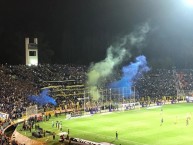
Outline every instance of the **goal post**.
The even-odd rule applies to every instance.
[[[30,106],[26,108],[26,117],[29,117],[38,113],[38,109],[37,105],[32,105],[34,106]]]

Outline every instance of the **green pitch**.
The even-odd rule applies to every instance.
[[[183,104],[179,104],[165,105],[162,107],[163,111],[161,111],[161,108],[148,109],[144,108],[140,110],[132,110],[101,114],[97,114],[90,117],[78,118],[75,119],[65,120],[65,116],[63,114],[58,117],[51,117],[50,121],[39,123],[40,127],[44,128],[46,130],[52,130],[57,134],[61,132],[56,127],[52,128],[52,120],[57,121],[62,121],[63,132],[67,132],[68,128],[70,131],[70,137],[75,137],[97,142],[107,142],[118,145],[181,145],[193,145],[193,139],[192,137],[193,133],[193,123],[190,118],[188,122],[188,126],[186,121],[187,115],[193,115],[193,104],[189,103],[185,103]],[[53,142],[52,136],[46,135],[46,137],[39,139],[45,141],[50,143],[48,144],[57,144],[59,137],[60,136],[56,136],[56,140]],[[116,130],[118,133],[118,139],[116,140],[115,134]],[[31,132],[27,131],[26,135],[31,136]],[[161,125],[161,120],[163,117],[163,122]],[[21,126],[17,127],[20,128]]]

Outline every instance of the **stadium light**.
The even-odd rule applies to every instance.
[[[184,0],[184,4],[189,7],[192,7],[193,9],[193,0]]]

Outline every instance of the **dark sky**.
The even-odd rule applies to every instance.
[[[192,67],[193,57],[193,8],[184,4],[184,0],[17,0],[2,0],[0,3],[0,40],[1,46],[0,61],[1,63],[16,64],[25,64],[24,37],[38,37],[39,41],[39,57],[40,63],[58,63],[62,64],[69,63],[88,64],[92,62],[97,62],[104,59],[106,55],[106,51],[109,46],[114,43],[120,38],[132,32],[135,28],[137,26],[145,22],[149,22],[151,30],[148,34],[144,45],[140,52],[132,52],[133,58],[139,54],[144,54],[152,65],[158,66],[163,64],[179,66],[180,67]]]

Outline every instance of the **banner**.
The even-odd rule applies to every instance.
[[[193,102],[193,97],[191,96],[186,96],[187,103],[188,102]]]
[[[3,120],[8,119],[9,115],[10,114],[5,114],[7,113],[0,112],[0,119]]]

